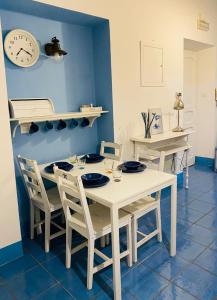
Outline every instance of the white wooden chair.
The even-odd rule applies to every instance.
[[[50,240],[51,240],[61,235],[65,234],[65,229],[52,220],[63,213],[62,210],[62,205],[57,187],[51,188],[46,191],[44,186],[38,166],[36,161],[23,158],[19,155],[18,155],[17,159],[24,182],[26,188],[30,199],[30,235],[31,239],[34,239],[34,229],[41,225],[41,224],[45,223],[45,252],[49,252],[50,244]],[[40,218],[35,223],[35,216],[36,210],[43,211],[45,215],[45,220],[40,222]],[[58,228],[60,230],[52,235],[50,233],[50,228],[51,224]],[[60,212],[54,213],[60,210]]]
[[[132,217],[132,238],[133,258],[133,262],[137,263],[137,249],[145,243],[152,238],[157,235],[159,243],[160,242],[162,241],[161,213],[160,206],[160,201],[161,191],[157,192],[155,198],[154,198],[150,196],[145,197],[123,208],[126,212],[131,213]],[[142,217],[152,211],[155,211],[156,223],[156,229],[150,233],[149,234],[145,234],[145,233],[138,230],[138,220]],[[138,236],[139,234],[142,238],[142,239],[138,241]],[[160,164],[159,169],[163,166]],[[139,160],[138,157],[137,160]]]
[[[107,159],[109,159],[117,161],[121,161],[122,155],[122,145],[117,143],[109,142],[102,141],[101,143],[100,154],[101,155],[105,157]],[[108,245],[110,241],[110,236],[108,235],[101,237],[101,247],[105,247],[105,245]],[[112,152],[108,152],[109,149],[113,151]]]
[[[117,143],[107,142],[103,141],[101,142],[100,155],[101,155],[108,159],[119,161],[121,160],[122,154],[122,145],[121,145]],[[107,152],[108,149],[112,149],[113,151],[113,153]]]
[[[86,246],[88,247],[88,256],[87,279],[87,288],[92,290],[93,279],[93,275],[97,272],[112,264],[114,260],[95,248],[95,240],[111,232],[110,214],[110,210],[104,206],[97,203],[95,203],[88,205],[81,177],[76,177],[55,167],[55,174],[57,178],[58,186],[64,210],[66,221],[66,268],[71,268],[71,255],[80,250]],[[126,227],[127,229],[127,250],[123,251],[120,255],[121,258],[128,256],[128,265],[132,267],[132,244],[131,219],[131,215],[121,210],[119,212],[119,228]],[[75,230],[88,240],[72,249],[72,230]],[[104,262],[94,267],[94,254],[102,258]],[[77,198],[77,202],[72,200],[73,198]]]
[[[160,243],[162,240],[161,220],[160,207],[160,198],[159,200],[157,195],[156,199],[150,196],[141,199],[132,204],[125,207],[123,209],[127,212],[132,214],[132,238],[133,258],[133,262],[137,263],[137,249],[142,245],[152,238],[157,235]],[[145,215],[153,210],[155,211],[156,217],[156,229],[151,232],[152,233],[146,234],[138,230],[138,220]],[[138,240],[138,236],[139,234],[142,238],[139,242]]]

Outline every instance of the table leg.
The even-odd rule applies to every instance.
[[[137,142],[133,141],[133,156],[135,160],[139,159],[137,158],[136,149],[136,143]]]
[[[188,189],[189,187],[189,171],[188,160],[188,156],[189,150],[186,150],[186,167],[185,182],[185,188]]]
[[[121,300],[121,281],[120,262],[120,250],[119,231],[119,223],[118,208],[116,207],[112,207],[110,212],[111,216],[112,245],[113,268],[113,279],[114,299],[117,300]]]
[[[174,182],[171,186],[171,229],[170,254],[171,256],[175,256],[176,254],[176,231],[177,207],[177,181],[176,178]]]

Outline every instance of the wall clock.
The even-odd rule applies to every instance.
[[[37,61],[39,57],[40,53],[40,51],[38,43],[34,36],[30,33],[24,30],[18,29],[17,29],[10,31],[6,36],[6,37],[4,41],[4,46],[5,52],[10,61],[17,65],[21,67],[30,67],[34,65]]]

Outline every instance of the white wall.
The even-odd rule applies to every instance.
[[[184,38],[191,39],[210,44],[217,45],[217,0],[151,0],[121,0],[117,1],[113,0],[94,0],[90,1],[82,0],[73,1],[63,0],[37,0],[42,2],[108,18],[110,19],[111,35],[112,69],[115,133],[115,137],[117,141],[124,143],[125,147],[125,156],[129,156],[132,152],[132,146],[129,140],[129,136],[143,134],[144,130],[140,112],[145,110],[149,107],[162,107],[164,114],[164,128],[169,130],[169,114],[173,113],[172,108],[175,97],[175,92],[183,90],[183,46]],[[148,87],[140,87],[139,82],[140,77],[139,70],[139,40],[148,41],[153,41],[164,46],[165,54],[165,79],[166,83],[165,87],[154,88]],[[197,19],[199,12],[210,24],[210,32],[197,31]],[[174,121],[172,119],[170,127],[173,127]],[[201,152],[202,157],[207,153]]]
[[[196,113],[196,150],[195,155],[200,156],[214,158],[214,150],[216,145],[217,133],[217,110],[216,103],[214,99],[214,92],[216,85],[216,48],[214,47],[197,52],[197,90]]]
[[[10,129],[9,120],[8,109],[7,105],[8,101],[6,86],[4,67],[4,59],[3,54],[2,47],[0,47],[0,76],[1,80],[0,93],[0,118],[1,122],[0,131],[0,142],[1,140],[0,151],[1,155],[0,156],[0,249],[21,240],[19,220],[17,199],[15,178],[14,171],[12,148]],[[2,42],[2,38],[0,34],[0,46]]]
[[[40,2],[58,6],[110,19],[113,87],[114,117],[115,127],[115,139],[125,144],[125,156],[130,156],[132,151],[129,139],[131,135],[143,134],[144,129],[140,115],[140,111],[144,111],[149,107],[162,107],[164,113],[170,113],[174,100],[175,93],[183,89],[183,39],[187,38],[215,45],[217,44],[217,0],[114,0],[78,0],[74,1],[64,0],[37,0]],[[0,202],[4,201],[4,210],[0,210],[0,235],[1,247],[19,240],[20,236],[14,178],[12,162],[12,153],[6,105],[7,101],[3,101],[8,97],[1,79],[0,99],[2,103],[0,113],[1,122],[0,135],[0,140],[4,142],[4,147],[1,151],[0,162],[1,178],[4,189],[0,191]],[[163,45],[165,52],[165,77],[166,83],[165,87],[153,88],[140,87],[139,62],[139,40],[156,42]],[[200,12],[211,25],[209,33],[198,31],[196,25],[197,17]],[[168,118],[165,118],[165,126],[167,130],[169,126]],[[4,79],[3,72],[0,77]],[[3,177],[1,172],[5,172]],[[2,64],[0,70],[2,71]]]

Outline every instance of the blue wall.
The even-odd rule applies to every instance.
[[[4,10],[0,10],[0,14],[2,22],[3,36],[9,31],[15,28],[21,28],[31,32],[38,40],[41,46],[42,53],[44,44],[48,42],[54,36],[60,39],[62,48],[68,52],[63,61],[58,63],[42,54],[39,60],[36,65],[30,68],[20,68],[14,65],[6,58],[5,58],[8,93],[9,98],[42,97],[48,97],[53,100],[56,112],[78,111],[80,104],[87,103],[92,103],[102,105],[111,112],[104,123],[103,117],[98,129],[96,122],[92,128],[87,128],[65,129],[62,131],[53,130],[47,133],[43,129],[44,124],[40,124],[41,132],[31,135],[20,135],[19,129],[13,142],[14,156],[20,154],[23,156],[35,159],[40,163],[50,161],[67,157],[73,153],[95,152],[98,144],[100,140],[111,140],[113,136],[112,102],[111,81],[110,54],[110,43],[107,22],[97,25],[97,27],[76,25],[34,16]],[[16,167],[16,174],[19,206],[22,234],[26,235],[29,218],[29,210],[28,199],[18,170]],[[108,83],[99,91],[98,84],[102,85],[102,80],[108,80]],[[100,72],[105,71],[108,69],[108,74],[102,78]],[[97,59],[102,50],[104,55]],[[103,26],[101,33],[97,33]],[[104,136],[102,133],[102,128],[104,128]],[[101,36],[105,33],[105,39]]]
[[[111,66],[110,43],[110,36],[109,23],[105,21],[103,24],[97,25],[93,28],[93,41],[95,46],[93,53],[94,57],[95,75],[95,91],[96,103],[103,106],[107,110],[111,113],[105,115],[105,117],[99,120],[97,124],[98,128],[98,137],[99,141],[104,140],[106,135],[108,141],[109,139],[111,142],[114,138],[114,133],[113,122],[111,119],[113,115],[112,94],[112,85]]]

